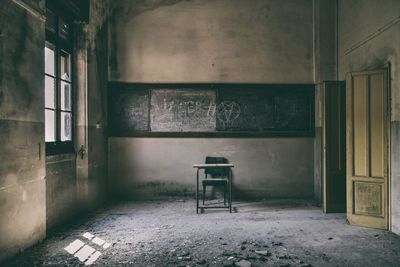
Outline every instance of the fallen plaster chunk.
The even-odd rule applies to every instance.
[[[105,242],[106,241],[100,238],[96,237],[93,239],[92,238],[92,242],[97,245],[102,246]]]
[[[84,247],[77,252],[74,256],[76,257],[82,262],[86,261],[90,256],[92,254],[96,251],[95,249],[88,245],[85,245]]]
[[[94,237],[94,235],[88,232],[87,232],[83,234],[84,237],[90,240]]]
[[[250,267],[252,266],[251,262],[250,262],[246,260],[242,260],[240,261],[235,263],[235,266],[242,267]]]
[[[97,251],[96,252],[90,255],[88,260],[85,263],[85,265],[90,265],[94,263],[102,254],[101,252]]]
[[[103,249],[106,249],[110,247],[111,245],[112,244],[107,242],[103,245]]]
[[[265,256],[267,256],[267,257],[271,256],[271,253],[269,251],[265,250],[260,251],[256,250],[255,253]]]
[[[77,239],[71,243],[66,247],[64,249],[69,253],[73,255],[76,252],[85,245],[81,240]]]

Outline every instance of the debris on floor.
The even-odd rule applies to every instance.
[[[175,266],[205,266],[212,267],[229,266],[244,267],[273,266],[280,267],[289,266],[300,267],[323,266],[397,266],[400,259],[400,237],[386,231],[351,226],[346,223],[345,214],[324,214],[320,209],[305,202],[303,206],[300,201],[294,205],[277,203],[268,201],[260,202],[234,202],[237,213],[231,213],[224,211],[208,211],[202,214],[196,214],[194,201],[190,199],[183,201],[159,201],[125,202],[101,210],[63,225],[43,242],[27,250],[4,265],[8,267],[31,266],[82,266],[86,265],[99,266]]]

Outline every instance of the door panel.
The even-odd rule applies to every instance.
[[[389,116],[388,107],[387,70],[369,72],[348,74],[346,81],[346,109],[347,125],[346,129],[347,149],[347,216],[348,220],[351,224],[370,227],[388,229],[388,145],[389,140],[388,135]]]
[[[325,107],[324,140],[324,146],[325,150],[324,159],[324,179],[323,183],[324,205],[324,212],[345,212],[346,208],[346,167],[345,122],[345,96],[344,83],[330,81],[328,82],[324,82]]]
[[[354,137],[358,138],[353,138],[354,142],[354,149],[353,153],[354,157],[354,176],[358,176],[363,177],[367,176],[368,157],[367,152],[367,142],[368,138],[367,123],[368,106],[367,101],[368,101],[367,84],[367,77],[362,76],[358,76],[354,78],[353,109],[354,113],[353,118],[358,118],[354,122]]]
[[[384,95],[379,91],[383,86],[383,75],[370,75],[370,92],[372,101],[371,102],[371,156],[371,177],[377,177],[384,178],[385,167],[384,166],[384,162],[385,144],[384,145],[385,112],[384,114],[385,106]]]

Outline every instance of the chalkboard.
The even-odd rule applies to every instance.
[[[109,96],[109,119],[110,133],[115,136],[124,135],[129,135],[136,132],[147,132],[149,129],[149,89],[135,89],[135,90],[123,88],[124,89],[116,88],[111,88]]]
[[[229,89],[220,89],[218,97],[219,103],[217,109],[217,131],[274,132],[308,132],[313,126],[313,108],[314,102],[312,97],[310,97],[309,91],[301,86],[297,86],[297,88],[292,88],[292,86],[265,86],[265,88],[245,88],[233,91]]]
[[[256,84],[133,84],[109,83],[109,123],[111,136],[154,136],[211,137],[234,137],[299,136],[314,136],[314,85],[282,85]]]
[[[215,111],[216,101],[216,95],[215,90],[177,89],[159,89],[151,91],[150,126],[152,132],[203,132],[214,131],[216,127]]]

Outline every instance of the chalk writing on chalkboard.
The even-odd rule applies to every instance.
[[[311,119],[312,115],[312,108],[313,102],[310,97],[309,91],[275,87],[274,89],[266,90],[262,88],[244,88],[240,90],[233,90],[225,89],[219,90],[219,98],[217,128],[218,131],[231,131],[262,132],[275,131],[279,132],[302,131],[308,131],[313,128]]]
[[[232,101],[222,101],[222,102],[218,104],[217,111],[217,118],[220,123],[228,127],[233,124],[233,123],[240,115],[240,107],[236,102]]]
[[[112,136],[176,136],[173,134],[192,136],[223,136],[227,135],[242,136],[314,136],[314,85],[268,85],[264,84],[252,85],[240,84],[236,85],[226,84],[221,85],[159,84],[127,84],[111,83],[109,94],[109,120],[110,132]]]
[[[151,96],[150,121],[150,125],[151,131],[158,132],[201,132],[214,131],[216,126],[215,114],[216,104],[216,95],[214,90],[204,90],[182,89],[178,90],[170,89],[160,89],[156,90],[152,90]]]
[[[133,90],[125,89],[115,91],[110,98],[109,110],[110,122],[110,129],[112,133],[122,133],[126,134],[134,132],[147,131],[149,130],[149,97],[147,89]]]

